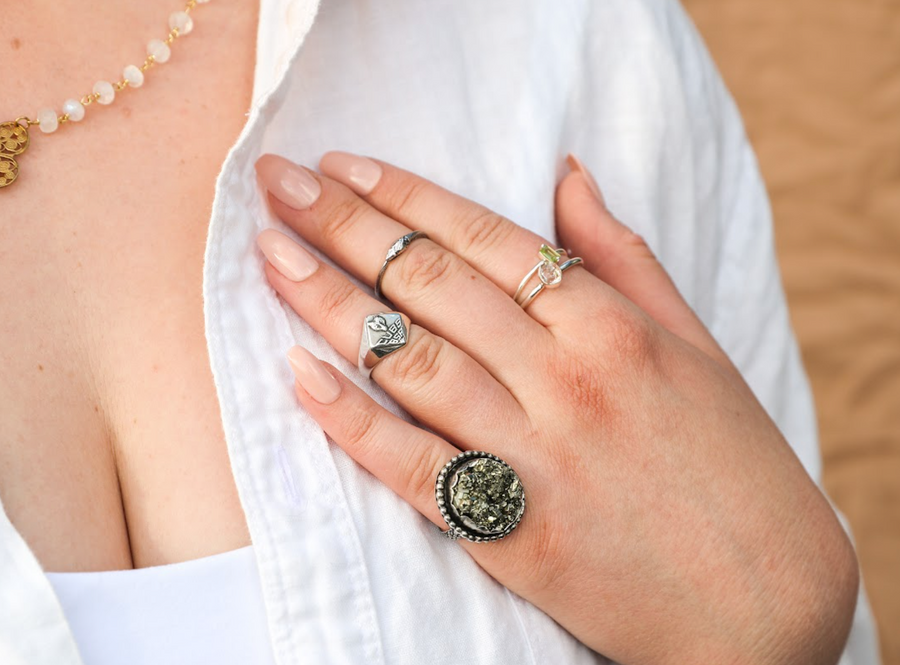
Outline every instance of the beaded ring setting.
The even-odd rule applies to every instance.
[[[451,459],[438,474],[435,485],[435,496],[440,512],[448,527],[443,533],[452,540],[461,538],[474,542],[491,542],[503,538],[513,531],[521,521],[525,508],[525,490],[517,474],[509,465],[497,456],[487,452],[470,450]]]

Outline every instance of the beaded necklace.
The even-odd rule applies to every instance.
[[[204,4],[210,0],[187,0],[183,10],[173,12],[168,19],[169,31],[165,39],[153,39],[148,42],[146,60],[139,66],[131,64],[123,69],[122,78],[114,83],[102,80],[96,82],[91,92],[78,99],[72,98],[63,102],[61,116],[52,108],[41,108],[34,119],[23,115],[15,120],[0,123],[0,190],[15,182],[20,171],[16,158],[26,150],[30,141],[29,128],[36,125],[44,133],[53,133],[63,124],[82,121],[87,107],[96,102],[101,105],[109,105],[114,101],[117,93],[129,88],[139,88],[143,83],[145,74],[154,64],[167,62],[171,54],[170,46],[179,37],[189,34],[193,28],[193,20],[190,14],[197,4]]]

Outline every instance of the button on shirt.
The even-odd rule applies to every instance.
[[[813,478],[821,474],[812,400],[788,318],[774,253],[769,205],[737,112],[695,30],[675,0],[432,0],[426,3],[397,0],[262,0],[252,108],[246,126],[221,167],[208,233],[204,270],[204,308],[208,347],[232,468],[254,545],[273,652],[278,664],[588,664],[608,661],[583,646],[544,613],[495,582],[459,546],[439,536],[436,528],[342,452],[296,401],[285,351],[297,342],[345,372],[391,412],[409,418],[376,384],[363,381],[351,365],[277,297],[266,280],[254,237],[269,226],[298,237],[267,210],[255,179],[253,161],[268,151],[311,166],[330,148],[385,158],[478,202],[553,240],[555,188],[569,150],[579,155],[594,172],[613,211],[647,240],[695,310],[736,363]],[[5,664],[74,665],[81,663],[69,626],[48,580],[23,540],[0,510],[0,662]],[[843,665],[869,665],[877,662],[871,617],[863,595]]]

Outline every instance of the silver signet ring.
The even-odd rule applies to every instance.
[[[402,348],[407,344],[410,321],[404,314],[397,312],[383,312],[366,316],[362,328],[362,333],[359,352],[358,367],[360,371],[365,377],[369,378],[374,367],[386,356]]]

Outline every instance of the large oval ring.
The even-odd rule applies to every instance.
[[[363,323],[358,362],[358,368],[365,377],[369,379],[374,367],[386,356],[402,348],[407,344],[410,322],[407,316],[399,312],[382,312],[366,316]]]
[[[417,239],[429,239],[425,232],[416,230],[409,233],[396,240],[387,251],[385,259],[380,269],[375,282],[374,290],[376,299],[385,300],[381,288],[383,278],[389,264],[392,261],[405,251],[410,244]]]
[[[435,485],[435,497],[442,516],[449,528],[442,533],[452,540],[461,538],[474,542],[487,542],[499,540],[513,531],[521,521],[525,508],[525,491],[519,476],[508,464],[495,455],[481,451],[467,451],[451,459],[438,474]]]

